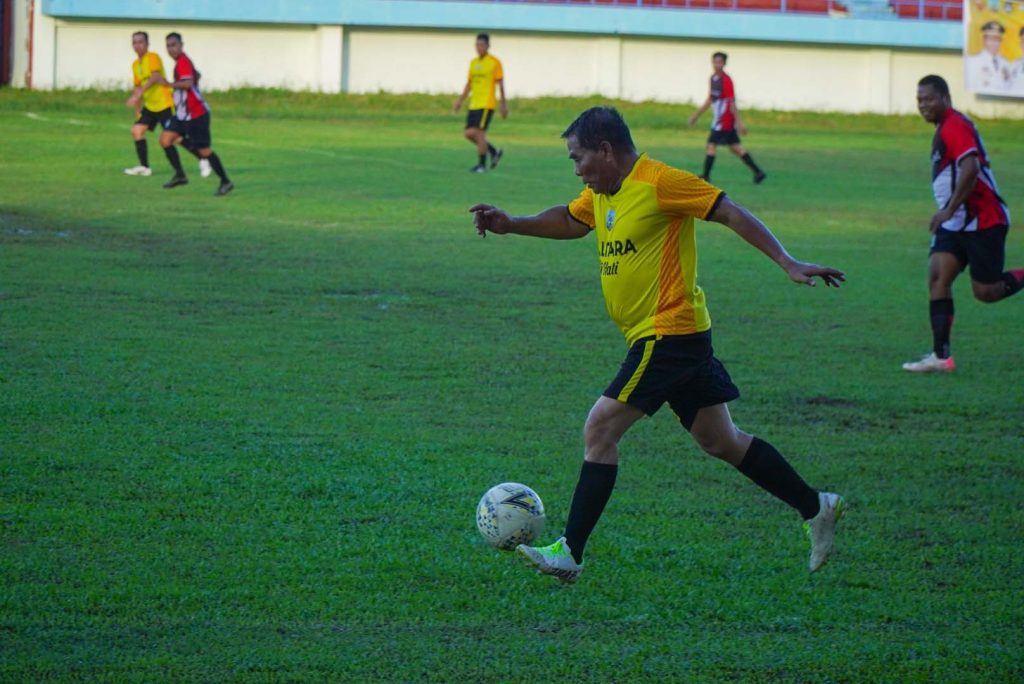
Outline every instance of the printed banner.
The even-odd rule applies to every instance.
[[[968,91],[983,94],[998,95],[1024,98],[1024,0],[965,0],[963,15],[965,84]]]

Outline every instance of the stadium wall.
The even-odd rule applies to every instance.
[[[21,0],[15,6],[15,39],[14,84],[38,88],[129,87],[130,32],[146,29],[160,54],[165,33],[179,30],[209,89],[252,86],[335,92],[455,93],[461,89],[476,30],[490,30],[493,50],[505,63],[508,96],[599,95],[636,101],[701,102],[706,95],[710,53],[722,49],[730,54],[729,69],[737,81],[741,104],[751,108],[890,113],[914,113],[915,82],[926,73],[940,73],[949,80],[956,105],[977,115],[1024,118],[1024,101],[972,95],[964,90],[961,55],[962,31],[959,23],[710,11],[415,0],[308,0],[304,2],[231,0],[205,4],[180,0]]]

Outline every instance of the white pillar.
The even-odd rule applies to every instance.
[[[343,27],[338,25],[332,26],[319,26],[317,30],[319,49],[319,69],[318,90],[325,93],[337,93],[341,91],[342,81],[342,65]]]

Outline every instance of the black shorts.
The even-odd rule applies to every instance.
[[[940,228],[932,237],[929,254],[944,252],[953,254],[960,262],[961,270],[969,265],[971,279],[979,283],[988,284],[1001,281],[1005,262],[1005,243],[1008,230],[1008,226],[998,226],[976,231],[950,231]]]
[[[602,394],[637,408],[649,416],[654,415],[666,401],[687,430],[691,428],[698,410],[736,399],[741,395],[723,365],[714,357],[710,331],[691,335],[649,337],[640,339],[631,346],[617,376]]]
[[[170,120],[173,116],[172,110],[169,108],[156,112],[145,108],[142,108],[134,125],[145,125],[149,131],[153,131],[159,122],[163,128],[167,128]]]
[[[488,129],[494,114],[494,109],[470,109],[467,114],[466,124],[465,128],[478,128],[484,130]]]
[[[202,149],[211,147],[210,118],[210,113],[208,111],[200,117],[186,121],[172,116],[170,124],[165,128],[188,139],[192,147],[196,149]]]
[[[725,131],[716,131],[714,130],[710,132],[707,142],[718,145],[727,145],[740,144],[740,139],[736,129]]]

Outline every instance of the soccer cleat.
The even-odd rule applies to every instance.
[[[148,167],[139,165],[134,167],[124,169],[124,174],[132,176],[152,176],[152,170]]]
[[[163,184],[164,189],[170,189],[178,186],[188,184],[188,179],[185,175],[177,174],[170,179],[170,180]]]
[[[478,164],[470,169],[470,172],[475,173],[485,173],[487,169],[484,164]]]
[[[573,558],[564,536],[551,545],[543,547],[531,547],[521,543],[516,548],[516,552],[525,558],[536,567],[539,573],[554,576],[566,583],[574,583],[583,571],[583,564],[577,564]]]
[[[210,163],[208,159],[199,159],[199,168],[200,176],[204,178],[209,177],[212,172],[212,168]]]
[[[234,189],[234,185],[231,181],[227,181],[221,183],[216,192],[214,196],[224,196],[230,192]]]
[[[951,372],[955,370],[955,363],[953,357],[943,358],[938,358],[933,351],[918,361],[903,363],[902,367],[905,371],[921,373],[934,372]]]
[[[811,543],[811,551],[809,561],[809,569],[812,574],[822,567],[828,560],[832,550],[835,536],[835,528],[845,509],[845,502],[841,496],[833,493],[819,492],[820,510],[815,517],[804,522],[803,526]]]
[[[754,175],[753,181],[755,184],[759,184],[763,182],[766,178],[767,174],[762,171],[760,171]]]
[[[503,149],[498,148],[494,154],[491,159],[490,165],[490,169],[494,170],[503,156]]]

